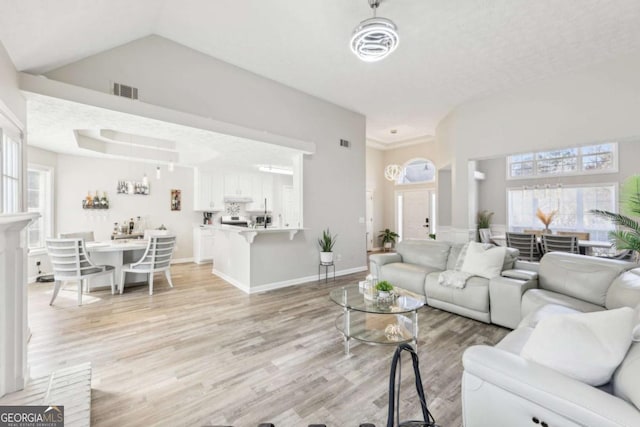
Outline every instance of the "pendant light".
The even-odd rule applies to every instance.
[[[161,172],[159,164],[156,168],[156,178],[157,180],[161,179]]]
[[[360,60],[367,62],[375,62],[383,59],[395,50],[399,43],[399,38],[396,25],[389,19],[377,17],[376,11],[380,4],[380,0],[368,0],[369,5],[373,11],[373,17],[363,21],[354,29],[350,45],[353,52]]]

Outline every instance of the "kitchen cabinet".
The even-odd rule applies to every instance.
[[[194,227],[193,234],[193,250],[194,262],[198,264],[209,262],[213,260],[214,244],[214,231],[212,227],[200,226]]]
[[[224,196],[231,197],[239,196],[244,197],[252,197],[251,190],[252,192],[251,184],[252,182],[250,174],[242,173],[228,173],[224,175]]]
[[[246,207],[246,211],[264,211],[265,207],[265,197],[267,200],[267,207],[268,211],[273,211],[274,196],[273,183],[273,176],[266,174],[256,174],[252,176],[251,183],[251,195],[253,199],[253,203],[248,203]]]
[[[222,174],[217,172],[203,171],[197,170],[194,174],[195,179],[194,188],[194,210],[199,211],[220,211],[224,210],[224,178]]]

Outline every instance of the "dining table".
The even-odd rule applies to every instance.
[[[119,239],[117,240],[86,242],[85,247],[93,263],[100,265],[112,265],[115,269],[115,280],[116,286],[119,290],[122,266],[129,263],[134,262],[142,257],[149,241],[141,239]],[[127,273],[127,284],[134,283],[145,283],[148,279],[148,274],[142,273]],[[108,287],[110,286],[108,277],[95,277],[91,281],[91,287]]]

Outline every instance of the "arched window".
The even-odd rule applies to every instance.
[[[435,165],[430,160],[422,158],[416,158],[409,161],[403,165],[402,170],[396,181],[397,184],[402,184],[423,183],[435,181]]]

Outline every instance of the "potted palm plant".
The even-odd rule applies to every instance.
[[[619,228],[609,233],[610,238],[614,241],[618,249],[625,249],[633,251],[635,260],[638,261],[640,257],[640,225],[637,219],[640,215],[640,175],[633,175],[625,180],[621,190],[621,213],[617,213],[601,210],[591,210],[590,212],[602,217],[607,218]]]
[[[320,255],[320,259],[321,263],[325,264],[329,264],[333,263],[333,254],[332,250],[335,244],[338,235],[331,235],[329,227],[325,230],[323,230],[322,237],[317,240],[319,244],[321,249]]]
[[[382,239],[382,243],[385,250],[392,248],[393,244],[395,244],[396,240],[399,236],[400,235],[395,232],[390,230],[391,229],[386,228],[386,229],[379,232],[381,233],[378,237]]]
[[[490,229],[491,219],[494,214],[495,213],[487,210],[482,210],[477,213],[477,229],[480,241],[480,242],[485,243],[490,243],[491,239],[491,234]]]

